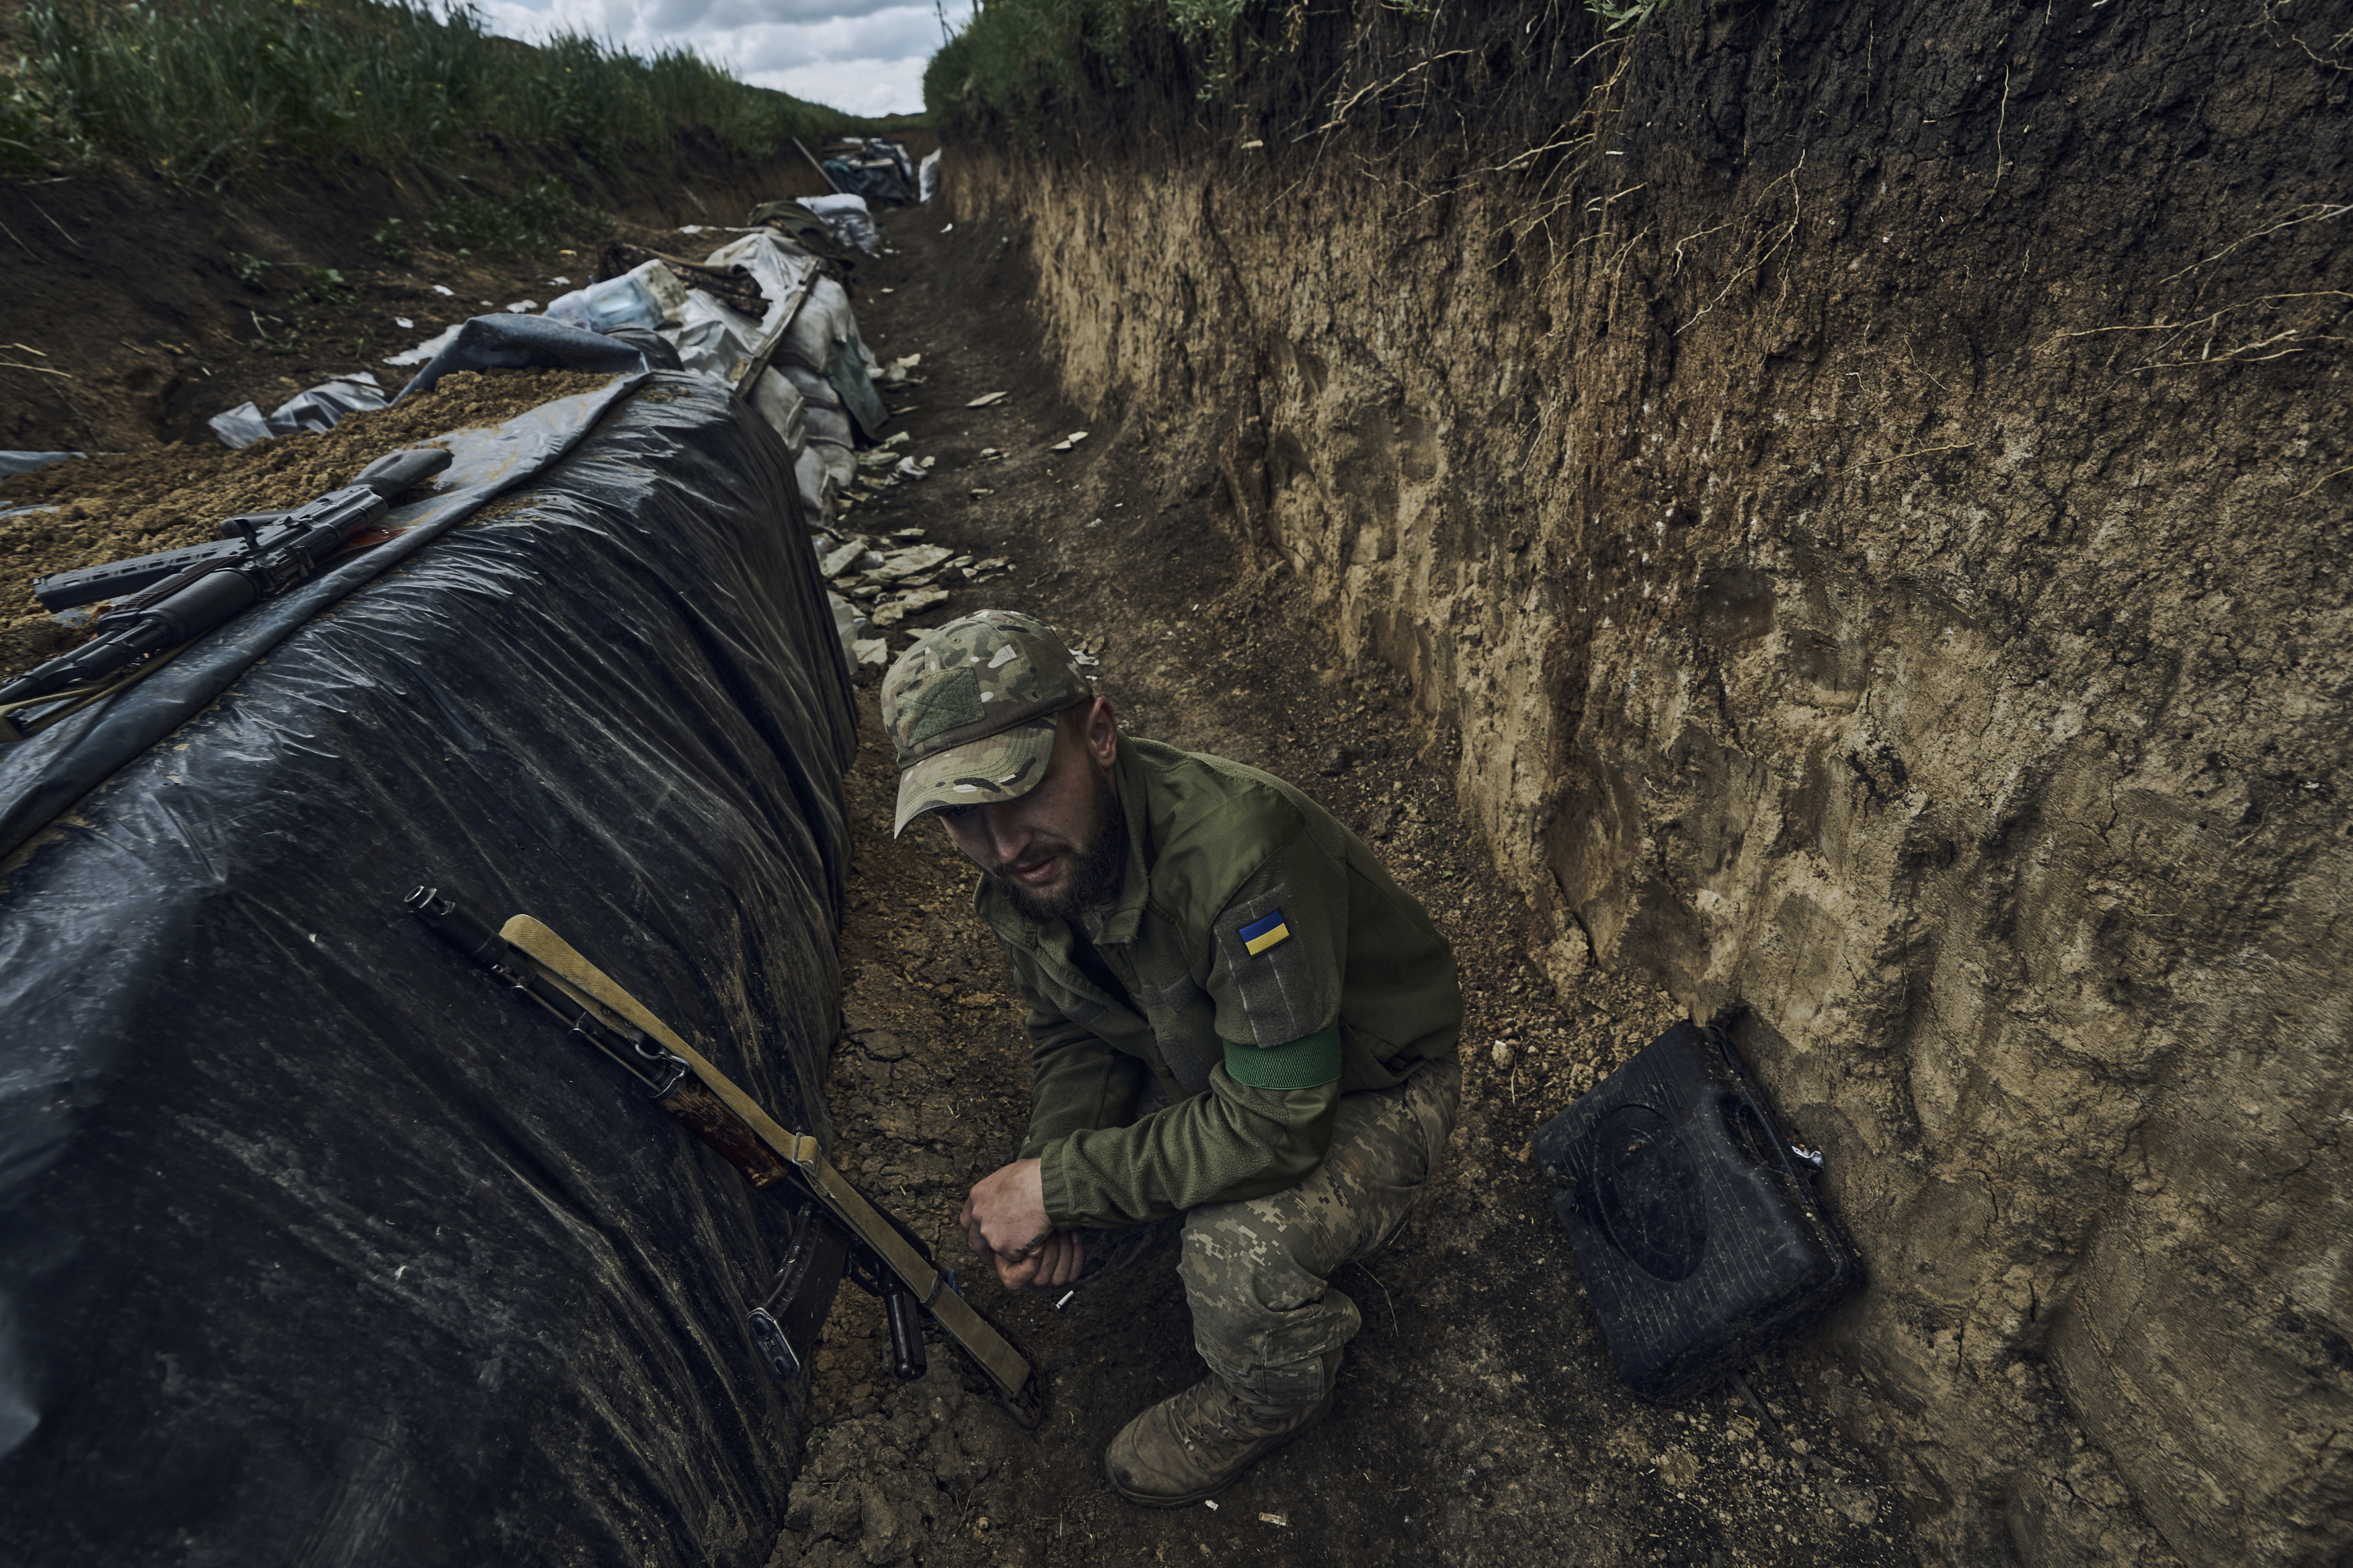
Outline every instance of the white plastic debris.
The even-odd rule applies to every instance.
[[[939,192],[941,153],[935,149],[923,157],[918,169],[918,191],[920,203],[926,205],[932,202]]]
[[[307,388],[266,416],[250,401],[212,417],[207,424],[224,445],[239,450],[265,439],[302,430],[325,430],[351,413],[384,408],[389,399],[372,374],[362,371]]]
[[[569,292],[549,304],[543,313],[549,318],[589,331],[608,332],[618,327],[662,328],[681,326],[689,290],[667,264],[655,258],[623,275]]]
[[[430,286],[434,292],[444,297],[454,297],[454,291],[446,286],[438,284],[435,284]]]
[[[1009,395],[1008,392],[999,391],[983,395],[969,401],[965,406],[973,408],[987,407],[1000,402]]]
[[[857,658],[856,646],[860,633],[866,629],[854,605],[840,595],[828,591],[826,596],[832,613],[839,639],[847,658],[854,661]]]
[[[454,341],[465,323],[461,321],[451,325],[417,346],[399,353],[385,357],[382,363],[395,366],[406,366],[425,363]]]

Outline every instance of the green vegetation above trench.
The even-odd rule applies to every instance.
[[[933,58],[923,82],[926,110],[940,129],[992,113],[1018,122],[1047,122],[1057,100],[1108,87],[1118,90],[1155,74],[1174,74],[1204,100],[1219,95],[1254,60],[1298,56],[1307,34],[1305,0],[994,0]],[[1612,31],[1641,26],[1672,8],[1678,0],[1583,0],[1583,6]],[[1384,0],[1363,10],[1397,26],[1411,26],[1435,16],[1431,0]]]
[[[734,153],[758,159],[789,153],[794,137],[812,142],[862,124],[839,111],[741,82],[689,47],[642,57],[567,31],[536,47],[492,35],[480,13],[460,5],[443,13],[416,0],[204,0],[174,8],[90,0],[29,0],[0,42],[0,173],[82,172],[119,159],[183,182],[220,184],[288,158],[329,167],[353,162],[386,170],[444,163],[482,146],[559,151],[602,168],[638,150],[666,150],[681,131],[706,129]]]

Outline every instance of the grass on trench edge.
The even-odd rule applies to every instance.
[[[1195,67],[1203,100],[1225,92],[1250,58],[1282,52],[1254,35],[1245,19],[1271,24],[1256,31],[1282,37],[1296,47],[1307,0],[989,0],[929,61],[923,82],[927,114],[943,130],[971,110],[986,109],[1018,121],[1059,94],[1082,90],[1092,68],[1119,89],[1132,83],[1144,40],[1157,33],[1169,33]],[[1681,0],[1580,0],[1611,32],[1644,27],[1675,7]],[[1436,0],[1355,0],[1363,8],[1389,11],[1408,22],[1432,16]]]
[[[222,184],[272,160],[290,158],[329,168],[348,160],[389,169],[438,163],[488,138],[518,146],[558,148],[601,168],[635,148],[667,149],[681,130],[704,127],[736,153],[764,159],[864,124],[843,112],[739,81],[690,47],[668,47],[646,58],[566,30],[536,47],[493,35],[480,13],[461,3],[441,11],[422,0],[28,0],[0,53],[0,173],[75,172],[119,157],[185,183]]]

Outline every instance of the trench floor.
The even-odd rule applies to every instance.
[[[1364,1312],[1330,1419],[1265,1461],[1212,1506],[1152,1511],[1122,1501],[1101,1477],[1102,1447],[1133,1414],[1200,1376],[1172,1255],[1055,1305],[974,1276],[954,1220],[968,1184],[1014,1156],[1027,1116],[1027,1047],[1000,959],[969,909],[969,869],[935,828],[889,836],[894,773],[867,678],[862,742],[848,787],[857,841],[841,951],[849,1030],[829,1071],[840,1163],[965,1269],[968,1294],[1050,1368],[1052,1407],[1034,1438],[962,1386],[954,1352],[935,1342],[932,1373],[902,1386],[882,1368],[880,1317],[870,1299],[846,1289],[828,1329],[810,1413],[809,1459],[772,1564],[1421,1563],[1891,1564],[1918,1560],[1909,1527],[1883,1479],[1807,1406],[1781,1353],[1684,1410],[1648,1405],[1618,1384],[1526,1150],[1532,1130],[1672,1021],[1672,1003],[1633,976],[1597,973],[1557,992],[1529,956],[1529,912],[1502,888],[1452,807],[1453,742],[1415,721],[1414,694],[1392,675],[1344,668],[1306,592],[1235,545],[1218,513],[1213,472],[1181,432],[1153,432],[1065,402],[1024,307],[1029,285],[1012,237],[917,211],[887,215],[892,254],[863,270],[855,305],[868,344],[882,361],[920,353],[920,382],[888,397],[933,476],[860,504],[842,526],[872,533],[915,526],[962,552],[1011,557],[1014,570],[893,629],[894,656],[913,630],[990,605],[1036,614],[1100,657],[1099,679],[1129,731],[1223,754],[1290,778],[1366,836],[1456,942],[1467,994],[1465,1109],[1441,1173],[1398,1242],[1335,1279]]]

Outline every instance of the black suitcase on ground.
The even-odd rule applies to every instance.
[[[1702,1394],[1762,1352],[1807,1326],[1862,1287],[1860,1262],[1820,1207],[1810,1179],[1820,1157],[1800,1152],[1778,1128],[1753,1089],[1724,1031],[1681,1022],[1536,1132],[1535,1154],[1553,1189],[1553,1205],[1621,1378],[1637,1394],[1667,1404]]]

